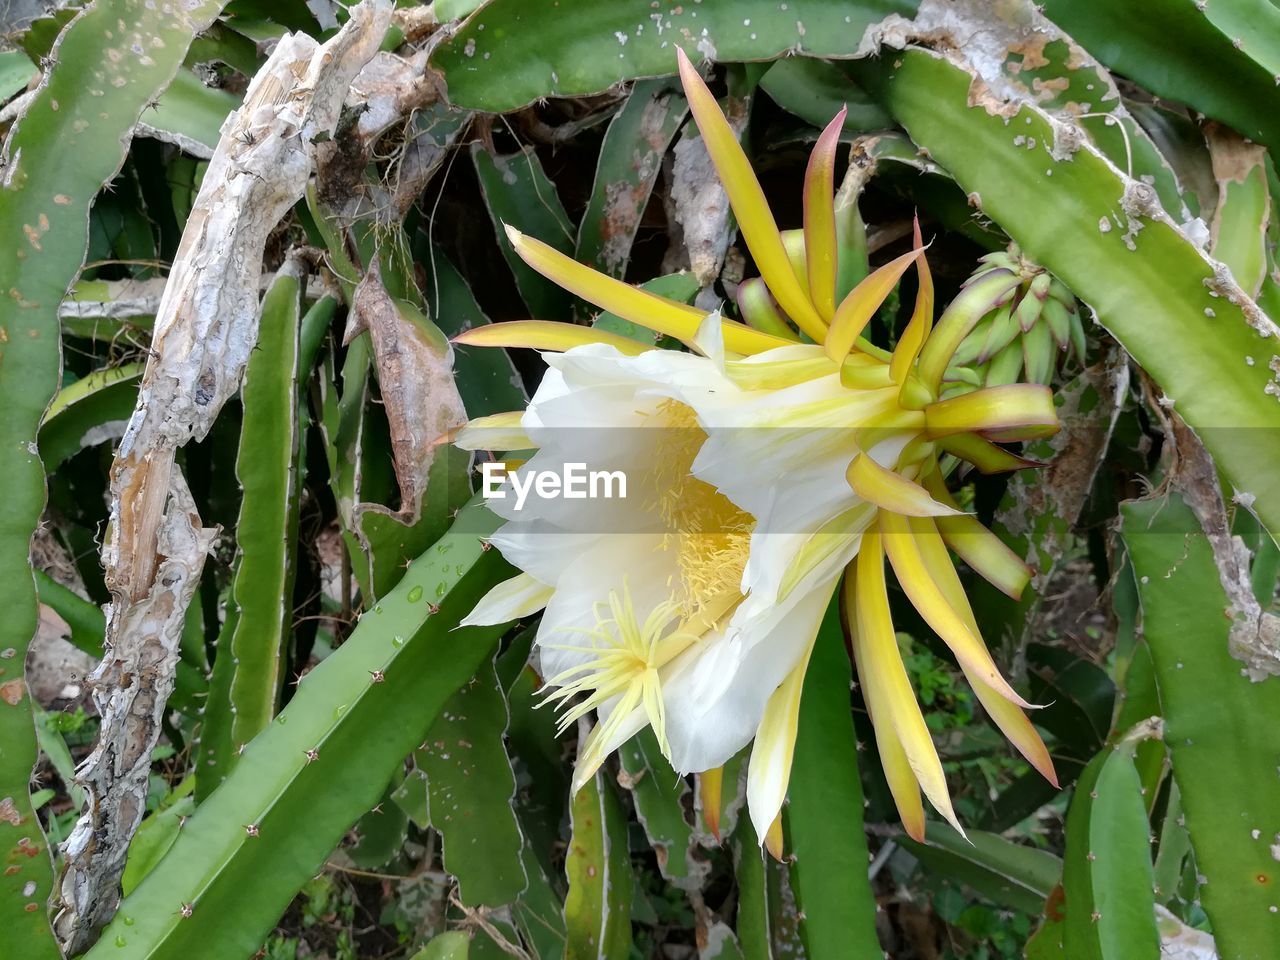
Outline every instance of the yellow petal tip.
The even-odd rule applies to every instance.
[[[763,845],[777,862],[784,862],[783,851],[783,833],[781,812],[780,811],[767,831],[763,841]]]

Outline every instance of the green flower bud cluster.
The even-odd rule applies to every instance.
[[[1021,381],[1048,385],[1059,363],[1072,353],[1083,364],[1087,345],[1081,316],[1075,297],[1067,287],[1040,266],[1026,259],[1015,243],[1006,250],[982,256],[980,268],[966,281],[966,288],[995,270],[1011,270],[1021,279],[1018,286],[976,324],[957,349],[945,374],[943,396],[955,396],[980,387],[1001,386]]]

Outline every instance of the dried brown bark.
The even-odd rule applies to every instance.
[[[341,31],[322,46],[303,34],[286,36],[251,84],[242,107],[228,119],[190,216],[157,313],[152,346],[136,405],[111,471],[111,527],[102,553],[110,592],[104,661],[90,679],[102,721],[98,744],[78,772],[88,796],[88,808],[62,848],[66,860],[55,932],[69,954],[83,950],[116,910],[127,847],[144,813],[150,760],[172,686],[183,619],[217,530],[204,528],[174,456],[181,445],[206,435],[224,402],[238,389],[247,359],[257,340],[259,285],[264,248],[269,234],[302,196],[313,168],[313,139],[332,132],[353,79],[375,53],[392,18],[391,0],[364,0]]]

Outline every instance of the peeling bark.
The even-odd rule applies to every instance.
[[[169,500],[157,530],[155,582],[146,596],[135,603],[113,605],[109,628],[116,640],[89,679],[102,726],[97,746],[76,772],[78,784],[86,789],[88,808],[61,849],[69,864],[60,887],[64,906],[56,921],[56,931],[70,953],[82,949],[115,909],[118,898],[118,877],[123,873],[129,842],[145,811],[151,759],[174,680],[185,611],[198,585],[203,561],[219,531],[201,527],[199,515],[180,471],[172,472]]]
[[[692,272],[702,288],[710,286],[720,273],[733,232],[729,200],[702,138],[686,134],[675,145],[670,193],[676,221],[681,225],[683,240]],[[748,121],[748,103],[745,99],[730,97],[721,103],[727,119],[736,136],[741,137]]]
[[[66,860],[56,932],[68,953],[83,951],[116,909],[127,847],[145,811],[149,759],[173,684],[177,644],[185,613],[216,531],[204,528],[174,456],[187,441],[205,436],[225,401],[238,389],[247,359],[257,340],[258,294],[266,238],[302,195],[313,167],[311,142],[319,135],[332,133],[351,82],[377,50],[392,16],[390,0],[368,0],[354,9],[347,25],[322,47],[304,34],[285,36],[250,86],[243,106],[229,117],[194,205],[157,313],[152,347],[135,408],[111,471],[111,528],[102,554],[112,601],[108,609],[105,659],[90,680],[102,717],[98,744],[78,773],[88,793],[88,809],[62,848]]]
[[[395,469],[401,496],[400,511],[393,513],[375,504],[361,504],[360,510],[387,512],[409,526],[419,518],[423,494],[439,440],[468,419],[452,373],[452,344],[410,303],[394,300],[383,286],[380,267],[375,257],[355,292],[352,305],[352,323],[344,339],[349,340],[365,330],[369,331],[383,406],[388,420]]]

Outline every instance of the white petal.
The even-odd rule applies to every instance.
[[[542,582],[555,586],[571,564],[585,553],[594,548],[603,538],[599,533],[572,533],[564,531],[547,522],[533,520],[526,522],[511,522],[502,526],[489,538],[489,542],[513,565]]]
[[[709,638],[687,651],[679,672],[664,680],[668,738],[672,747],[672,765],[680,772],[700,771],[720,766],[747,744],[756,733],[770,697],[809,649],[835,588],[835,577],[806,589],[797,589],[784,603],[752,611],[744,601],[723,633]]]
[[[747,797],[749,813],[757,835],[762,841],[781,809],[786,796],[794,754],[801,698],[805,674],[813,647],[812,640],[803,657],[770,698],[755,737],[748,768]]]
[[[554,592],[554,588],[542,583],[526,573],[522,573],[497,585],[484,596],[461,622],[462,626],[481,625],[495,625],[510,622],[535,613],[543,609]]]
[[[719,309],[704,317],[694,337],[693,345],[721,371],[725,369],[725,351],[722,326],[722,319]]]
[[[549,677],[594,658],[589,652],[562,648],[586,645],[590,640],[578,631],[593,629],[597,625],[596,607],[608,602],[611,591],[621,594],[625,585],[631,594],[635,610],[642,618],[659,603],[670,598],[672,577],[678,573],[672,552],[661,549],[662,538],[657,536],[621,535],[602,539],[597,545],[570,564],[558,582],[556,592],[548,603],[539,626],[537,641],[542,676]]]

